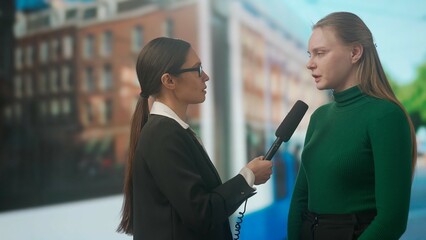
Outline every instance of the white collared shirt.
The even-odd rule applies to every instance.
[[[184,121],[170,108],[165,104],[158,101],[155,101],[152,106],[150,113],[151,114],[159,115],[167,117],[172,119],[179,123],[182,127],[182,128],[187,129],[189,128],[189,125]]]
[[[182,127],[182,128],[187,129],[189,128],[189,124],[188,124],[184,121],[169,107],[165,104],[158,101],[154,101],[154,102],[151,109],[150,114],[152,114],[164,116],[172,119],[179,123]],[[243,167],[239,173],[240,174],[244,177],[249,186],[255,189],[254,184],[255,177],[253,172],[248,168],[247,167]],[[202,145],[201,141],[200,142]]]

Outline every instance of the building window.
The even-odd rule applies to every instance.
[[[144,36],[144,31],[143,27],[139,26],[137,26],[133,28],[132,33],[132,52],[138,53],[141,50],[143,46]]]
[[[99,120],[101,124],[105,124],[107,123],[106,114],[105,115],[106,111],[106,106],[105,102],[100,102],[99,107]]]
[[[39,48],[39,61],[42,63],[46,63],[48,58],[48,47],[47,42],[44,41],[40,43]]]
[[[96,18],[97,14],[97,8],[89,8],[85,10],[83,14],[83,19],[87,20],[88,19]]]
[[[77,17],[77,9],[70,9],[66,11],[65,15],[65,19],[68,20],[76,19]]]
[[[86,111],[85,116],[85,120],[86,124],[91,124],[93,121],[94,116],[93,115],[93,108],[91,104],[89,103],[91,102],[87,102],[85,107]]]
[[[10,121],[11,121],[13,113],[13,111],[11,107],[12,106],[5,106],[3,112],[4,110],[3,115],[5,120]]]
[[[60,106],[58,100],[54,99],[50,102],[50,114],[54,117],[58,116],[60,112]]]
[[[112,89],[113,85],[112,69],[110,65],[105,65],[103,68],[102,78],[101,79],[100,86],[102,90],[108,90]]]
[[[117,4],[117,12],[120,13],[126,12],[143,7],[144,5],[151,4],[149,3],[154,1],[148,1],[132,0],[128,0],[126,1],[119,1]],[[157,2],[159,2],[158,0]]]
[[[164,35],[167,37],[173,37],[174,35],[174,23],[172,19],[167,19],[164,23]]]
[[[18,103],[17,102],[14,106],[14,110],[16,118],[16,119],[20,120],[22,117],[22,106]]]
[[[42,28],[51,26],[50,16],[45,14],[40,16],[36,16],[33,18],[29,19],[28,23],[28,30],[38,30]],[[26,2],[28,2],[27,0]]]
[[[107,31],[102,34],[101,43],[101,52],[102,56],[108,56],[112,53],[113,43],[113,35],[111,31]]]
[[[46,92],[47,80],[47,76],[45,72],[41,72],[39,75],[38,84],[37,83],[38,87],[38,92],[41,94],[45,94]]]
[[[84,39],[84,49],[83,56],[87,59],[92,58],[94,54],[94,36],[92,35],[87,35]]]
[[[69,115],[71,111],[71,103],[69,98],[64,98],[62,101],[62,111],[64,115]]]
[[[33,83],[32,79],[30,75],[26,75],[24,82],[25,86],[25,91],[27,96],[29,97],[33,95]]]
[[[15,50],[15,65],[16,69],[21,69],[22,67],[22,60],[23,56],[22,49],[19,47],[18,46]]]
[[[17,75],[16,77],[15,75],[14,82],[14,87],[15,97],[17,98],[21,98],[23,93],[23,82],[21,76]]]
[[[51,56],[50,56],[52,61],[54,61],[58,59],[59,53],[59,43],[57,39],[53,39],[52,41],[51,39],[51,50],[50,52]]]
[[[34,54],[33,47],[31,46],[27,46],[26,49],[26,54],[25,58],[26,64],[28,67],[31,67],[33,63],[34,58]]]
[[[63,39],[63,57],[66,59],[72,58],[74,49],[73,46],[73,38],[70,36],[65,36]]]
[[[67,66],[63,66],[61,71],[62,89],[64,92],[68,92],[72,90],[71,79],[71,72],[69,67]]]
[[[59,84],[58,73],[56,69],[53,69],[52,71],[51,69],[49,82],[50,84],[49,89],[51,93],[57,93],[59,89]]]
[[[102,103],[100,106],[100,120],[101,124],[107,124],[111,122],[112,118],[112,106],[113,108],[112,101],[109,99],[105,100],[107,101],[102,102]]]
[[[93,68],[89,67],[88,66],[85,70],[84,83],[85,90],[89,92],[95,90],[95,81],[94,77]]]
[[[111,122],[112,121],[113,111],[113,101],[111,99],[107,99],[105,102],[105,118],[107,122]]]
[[[39,116],[44,117],[46,116],[47,112],[47,106],[46,101],[42,101],[44,100],[40,101],[38,106],[39,108]]]

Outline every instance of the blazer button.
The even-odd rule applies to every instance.
[[[244,195],[245,193],[246,192],[241,192],[241,195]]]

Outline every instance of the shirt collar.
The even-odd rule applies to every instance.
[[[172,119],[179,123],[182,127],[182,128],[187,129],[189,128],[189,125],[184,121],[170,108],[166,105],[158,101],[155,101],[152,106],[150,113],[151,114],[159,115],[167,117]]]

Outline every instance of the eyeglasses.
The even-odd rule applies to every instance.
[[[201,77],[202,75],[203,69],[201,64],[200,66],[191,68],[188,68],[180,69],[172,73],[173,74],[178,74],[182,73],[187,72],[197,71],[198,72],[198,76]]]

